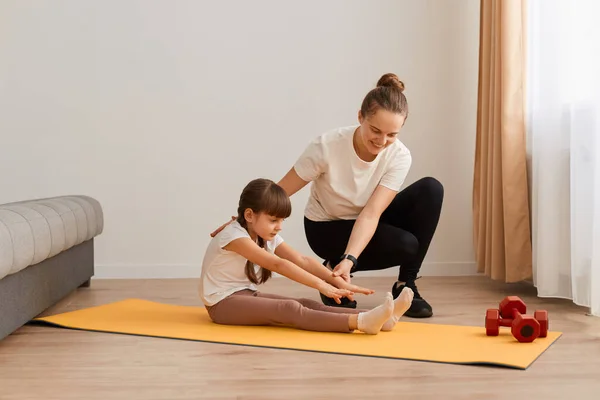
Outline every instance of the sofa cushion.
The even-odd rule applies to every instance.
[[[103,211],[98,201],[90,197],[80,195],[76,196],[63,196],[30,200],[0,205],[0,280],[8,275],[18,272],[27,267],[41,262],[85,241],[89,240],[102,233],[103,229]]]

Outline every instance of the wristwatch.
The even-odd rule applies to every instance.
[[[346,259],[348,259],[352,261],[353,265],[351,269],[351,273],[352,272],[356,269],[358,262],[358,260],[353,256],[349,254],[345,254],[341,257],[340,261]]]

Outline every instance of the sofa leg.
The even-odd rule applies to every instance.
[[[83,287],[90,287],[91,281],[91,279],[89,279],[83,283],[79,286],[80,288]]]

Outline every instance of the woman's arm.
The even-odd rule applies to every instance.
[[[344,254],[349,254],[358,258],[375,233],[380,217],[383,212],[389,205],[397,194],[397,191],[392,190],[384,186],[379,185],[359,215],[354,225]],[[352,263],[349,259],[344,259],[334,269],[333,276],[338,276],[349,282]]]
[[[236,216],[231,216],[231,220],[225,223],[219,227],[214,231],[209,234],[211,235],[209,236],[214,237],[223,230],[223,229],[237,218]]]
[[[293,167],[286,173],[286,174],[277,184],[282,187],[286,192],[289,197],[290,197],[300,190],[309,183],[309,182],[302,179],[297,173]]]
[[[364,288],[354,285],[349,284],[340,277],[334,277],[329,269],[315,259],[311,257],[302,254],[293,248],[285,242],[283,242],[275,249],[275,254],[280,257],[288,260],[304,270],[338,288],[350,290],[356,293],[360,293],[368,295],[374,293],[373,290]]]
[[[236,252],[248,260],[264,268],[287,277],[297,282],[318,290],[327,296],[333,298],[340,304],[340,297],[349,296],[353,294],[350,290],[336,288],[314,275],[304,270],[293,263],[287,260],[272,254],[260,247],[249,238],[239,238],[232,241],[223,248],[226,250]]]

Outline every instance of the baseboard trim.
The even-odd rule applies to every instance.
[[[94,279],[170,279],[199,278],[201,271],[200,266],[193,264],[167,265],[101,265],[96,265]],[[478,275],[475,262],[434,262],[432,263],[424,263],[420,273],[421,276],[463,276]],[[399,269],[395,267],[384,270],[376,271],[368,271],[357,273],[355,277],[396,277]]]
[[[424,263],[419,273],[420,276],[465,276],[478,275],[477,268],[475,262],[434,262],[430,263]],[[398,274],[398,267],[384,269],[386,270],[360,272],[354,275],[357,277],[363,276],[367,277],[386,277],[391,276],[396,277]]]
[[[100,264],[95,266],[95,272],[94,279],[170,279],[193,278],[199,278],[201,271],[200,266],[193,264],[165,265],[133,264],[119,265],[104,265]]]

